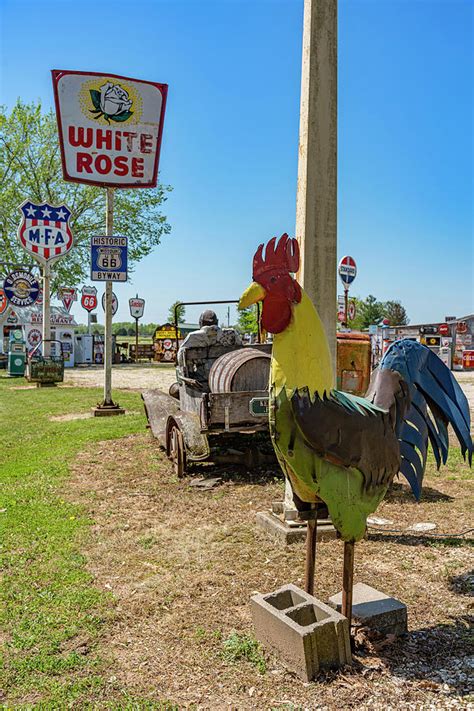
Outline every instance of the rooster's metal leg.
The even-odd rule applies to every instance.
[[[309,594],[313,595],[314,591],[314,581],[315,561],[317,532],[317,509],[314,509],[313,516],[307,520],[306,549],[305,574],[305,591]]]
[[[344,556],[343,579],[342,602],[342,607],[341,612],[349,620],[349,630],[351,625],[352,611],[353,585],[354,555],[354,542],[344,542]]]

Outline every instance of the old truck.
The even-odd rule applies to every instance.
[[[223,453],[216,455],[214,446],[230,435],[242,435],[228,452],[226,461],[245,464],[250,467],[265,463],[274,457],[272,447],[263,447],[256,437],[247,436],[266,432],[268,443],[268,386],[271,355],[271,344],[242,345],[239,337],[232,338],[231,329],[223,329],[223,338],[200,345],[184,345],[180,350],[176,372],[177,380],[168,393],[155,389],[144,391],[142,397],[151,432],[174,465],[178,477],[185,475],[189,463],[210,460],[224,461]]]

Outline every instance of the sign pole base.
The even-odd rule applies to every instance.
[[[125,415],[125,409],[119,406],[119,404],[112,402],[108,404],[103,403],[99,404],[95,407],[92,408],[93,416],[98,417],[110,416],[121,415]]]

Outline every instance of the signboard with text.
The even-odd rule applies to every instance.
[[[90,286],[84,286],[82,289],[81,306],[89,313],[97,308],[97,291],[96,287]]]
[[[144,311],[145,304],[145,300],[137,297],[135,298],[130,298],[129,303],[130,313],[132,317],[137,319],[142,318]]]
[[[155,187],[157,183],[158,168],[168,85],[139,80],[116,75],[91,72],[53,70],[52,73],[64,179],[68,181],[123,188]]]
[[[123,282],[127,281],[127,238],[122,236],[95,236],[91,238],[91,279],[94,281],[111,281]]]
[[[3,291],[10,304],[16,307],[27,307],[33,305],[37,300],[40,288],[39,282],[32,273],[22,269],[18,269],[9,273],[6,277],[3,284]]]
[[[354,280],[357,274],[357,267],[354,259],[350,256],[344,256],[340,261],[338,267],[338,273],[342,282],[347,289]]]
[[[58,295],[64,306],[67,312],[70,312],[71,307],[73,302],[77,300],[77,290],[74,288],[60,287],[58,291]]]
[[[18,229],[18,238],[24,250],[30,254],[38,261],[44,264],[51,262],[66,255],[71,249],[73,245],[73,236],[68,223],[72,213],[65,205],[55,206],[46,203],[36,204],[27,199],[19,208],[23,216]]]

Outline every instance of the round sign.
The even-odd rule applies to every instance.
[[[172,352],[168,350],[169,351],[165,351],[163,355],[163,360],[168,362],[169,361],[173,360],[173,356]]]
[[[462,322],[458,322],[456,328],[456,332],[460,334],[464,334],[467,333],[467,323],[463,321]]]
[[[173,344],[172,340],[170,339],[165,339],[162,344],[164,349],[167,350],[171,349]]]
[[[8,305],[8,301],[5,294],[4,290],[0,288],[0,315],[3,314],[6,309]]]
[[[439,325],[438,330],[439,334],[443,336],[447,336],[450,335],[450,328],[448,324],[447,323],[443,323]]]
[[[32,348],[38,345],[42,340],[42,335],[40,331],[38,329],[34,328],[35,329],[30,330],[27,337],[28,342]]]
[[[5,294],[9,302],[16,307],[25,307],[33,305],[36,301],[38,297],[40,289],[39,283],[32,273],[24,270],[15,270],[6,276],[3,287]]]
[[[338,271],[340,278],[344,285],[348,285],[347,286],[353,282],[355,278],[357,273],[357,269],[355,261],[351,256],[345,256],[339,261]]]
[[[114,292],[113,294],[112,292],[112,316],[113,314],[114,316],[117,311],[118,307],[118,301],[117,297]],[[102,307],[105,312],[105,291],[102,297]]]

